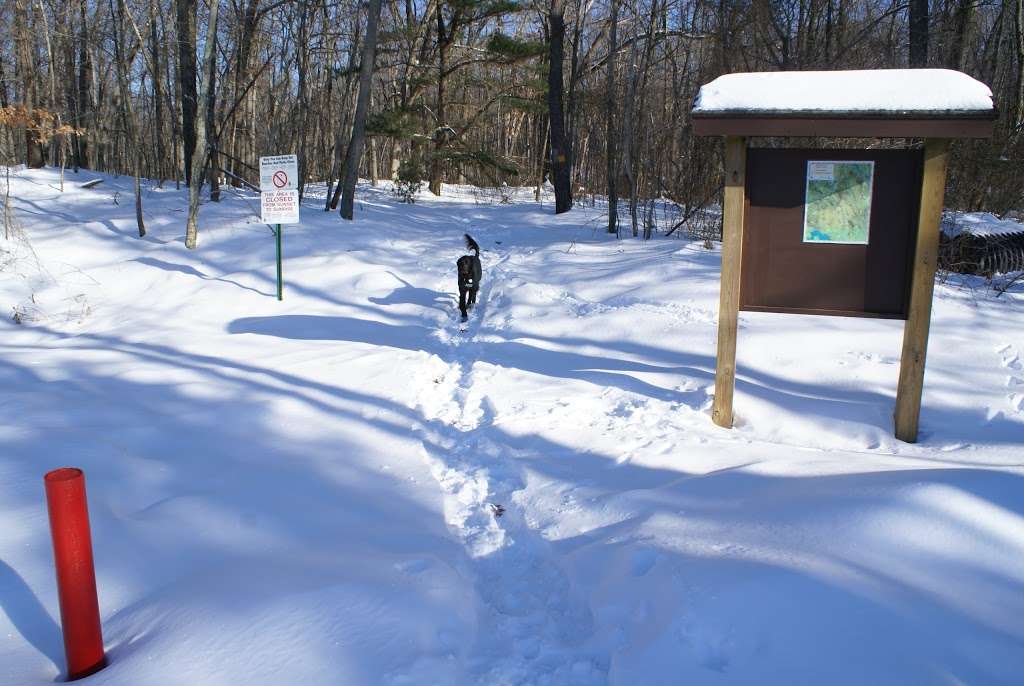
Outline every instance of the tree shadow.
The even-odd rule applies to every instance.
[[[513,330],[488,332],[505,340],[481,340],[470,343],[474,359],[494,365],[555,378],[584,381],[601,387],[609,386],[657,400],[679,403],[700,410],[709,398],[706,389],[714,380],[715,361],[712,356],[681,350],[674,352],[659,347],[619,341],[608,342],[607,349],[620,354],[596,355],[552,349],[523,342]],[[447,362],[453,362],[455,350],[433,336],[433,329],[418,323],[392,324],[343,316],[282,315],[278,316],[239,318],[227,324],[229,334],[252,334],[311,341],[344,341],[433,353]],[[871,426],[886,432],[892,430],[886,411],[893,406],[893,397],[876,391],[844,388],[795,381],[748,365],[738,372],[736,389],[797,414]],[[1019,424],[1003,416],[987,419],[978,413],[928,406],[922,414],[927,426],[923,439],[950,440],[958,439],[1007,444],[1019,442]],[[639,374],[672,374],[688,381],[692,390],[669,389],[635,376]],[[576,336],[568,339],[547,339],[553,343],[574,347],[602,348],[603,342]],[[660,360],[670,364],[643,362],[632,358]],[[938,435],[930,427],[943,427]]]
[[[429,309],[439,310],[445,312],[450,310],[453,300],[451,294],[443,293],[430,289],[415,286],[391,271],[385,272],[403,284],[384,297],[373,297],[367,298],[371,303],[384,306],[403,305],[415,305]]]
[[[236,281],[220,277],[212,277],[205,274],[194,267],[187,265],[174,264],[166,261],[151,257],[138,257],[130,261],[148,266],[155,267],[167,271],[181,273],[189,276],[193,276],[206,281],[214,281],[229,284],[245,290],[250,291],[263,296],[273,296],[274,294],[270,292],[265,292],[252,287],[241,284]]]
[[[687,374],[705,380],[714,376],[698,366],[705,361],[698,356],[682,353],[677,367],[664,367],[612,357],[604,357],[546,349],[515,341],[501,342],[476,341],[472,345],[477,360],[499,366],[552,377],[579,380],[602,386],[611,386],[657,399],[700,406],[704,399],[704,391],[678,391],[664,388],[632,376],[626,372]],[[331,340],[361,343],[434,353],[446,361],[451,361],[453,352],[450,346],[444,345],[431,335],[432,329],[422,325],[392,324],[340,316],[296,315],[237,318],[228,324],[227,331],[233,334],[258,334],[298,340]]]

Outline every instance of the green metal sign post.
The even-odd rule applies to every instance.
[[[282,225],[277,223],[276,227],[277,267],[277,298],[279,301],[283,300],[283,288],[282,265]]]

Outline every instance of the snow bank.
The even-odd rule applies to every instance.
[[[961,72],[942,69],[893,69],[895,70],[809,71],[742,73],[723,75],[700,89],[694,109],[694,113],[757,112],[931,112],[993,112],[992,91],[984,84]]]
[[[1010,218],[1001,218],[991,213],[979,212],[948,212],[943,215],[942,232],[949,237],[954,237],[964,233],[985,237],[1024,233],[1024,223]]]

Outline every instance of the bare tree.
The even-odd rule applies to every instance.
[[[189,204],[185,243],[187,248],[195,249],[197,245],[199,198],[204,169],[209,152],[207,138],[207,117],[198,117],[196,124],[196,147],[192,157],[191,176],[192,182],[189,187]],[[217,23],[219,0],[212,0],[204,49],[203,66],[204,74],[210,74],[214,68],[213,61],[216,53],[217,31]],[[208,97],[208,90],[212,85],[207,77],[201,81],[198,97],[199,101],[206,102]]]
[[[176,12],[177,52],[177,68],[182,130],[184,167],[186,184],[191,185],[192,174],[194,166],[193,157],[196,146],[196,120],[198,109],[196,51],[197,46],[196,29],[196,15],[197,7],[196,0],[174,0]]]
[[[115,9],[114,0],[110,0],[111,12],[115,19],[113,25],[114,53],[118,83],[122,125],[133,148],[132,161],[134,184],[135,206],[138,233],[140,237],[146,236],[141,193],[142,147],[139,137],[139,129],[129,92],[129,76],[130,66],[127,62],[125,40],[126,27],[125,16],[128,11],[124,0],[117,0]]]
[[[572,165],[572,152],[566,136],[563,109],[563,76],[565,25],[564,14],[564,0],[552,0],[548,17],[549,46],[548,100],[548,112],[550,124],[550,146],[551,174],[556,198],[555,207],[556,214],[569,211],[572,207],[571,173]]]
[[[355,190],[360,162],[362,157],[365,140],[365,128],[367,113],[369,106],[376,51],[377,33],[377,26],[381,9],[381,0],[369,0],[367,15],[367,25],[361,59],[358,97],[351,140],[347,148],[344,166],[343,192],[340,213],[342,218],[352,221]]]
[[[1015,77],[1016,86],[1015,109],[1015,119],[1012,129],[1015,140],[1024,130],[1024,0],[1016,0],[1014,10],[1014,39],[1017,66]]]
[[[618,230],[616,177],[617,173],[616,156],[615,108],[615,58],[618,48],[617,42],[618,0],[610,0],[611,9],[609,22],[610,30],[607,64],[606,90],[605,94],[606,112],[607,181],[608,211],[608,233],[617,234]]]
[[[621,132],[622,143],[621,170],[626,183],[629,194],[629,204],[632,234],[635,238],[638,234],[637,211],[637,181],[635,175],[633,152],[634,120],[637,107],[637,93],[640,77],[640,68],[638,64],[638,52],[639,40],[632,40],[627,63],[628,67],[628,75]]]
[[[16,42],[16,58],[17,76],[21,83],[22,102],[30,120],[35,106],[37,85],[36,80],[35,45],[30,24],[31,13],[28,0],[14,0],[14,38]],[[24,161],[27,167],[36,168],[44,166],[43,149],[29,127],[25,127],[23,131],[25,151]]]

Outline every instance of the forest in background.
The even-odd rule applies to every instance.
[[[258,186],[258,156],[296,152],[303,181],[328,181],[328,206],[351,218],[351,190],[357,177],[428,182],[429,192],[440,193],[444,182],[485,186],[554,184],[559,213],[584,197],[608,197],[610,228],[651,236],[656,208],[668,201],[676,208],[676,227],[719,198],[721,186],[721,142],[693,135],[688,115],[699,86],[722,74],[740,71],[814,70],[937,67],[961,70],[990,85],[1000,114],[993,140],[955,142],[946,201],[951,208],[1005,213],[1024,208],[1024,6],[1024,0],[579,0],[70,0],[10,0],[0,13],[0,162],[85,168],[190,186],[192,247],[200,189],[216,202],[224,185]],[[140,197],[136,192],[140,233],[144,233]],[[871,141],[871,145],[905,145],[907,141]],[[817,142],[842,147],[853,141],[830,140]]]

